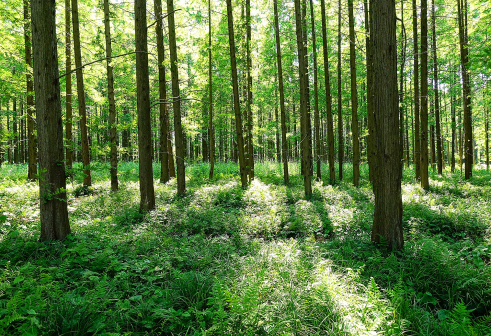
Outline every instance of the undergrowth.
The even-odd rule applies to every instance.
[[[283,186],[280,163],[256,163],[256,178],[246,190],[241,189],[236,164],[217,163],[213,181],[208,180],[208,164],[196,164],[187,167],[187,195],[177,198],[175,179],[166,184],[158,184],[159,166],[155,164],[156,209],[148,214],[139,213],[138,167],[137,163],[121,163],[119,169],[121,191],[110,193],[108,162],[91,164],[93,189],[82,188],[82,166],[76,164],[68,183],[68,205],[72,234],[63,242],[40,243],[38,185],[26,180],[26,165],[2,165],[0,173],[0,335],[380,335],[491,335],[491,235],[491,189],[489,172],[477,169],[471,181],[463,181],[458,174],[431,175],[429,192],[424,191],[412,180],[413,170],[405,169],[403,179],[405,249],[391,253],[370,243],[370,233],[373,216],[373,194],[367,181],[368,167],[362,166],[361,187],[352,187],[350,165],[345,166],[345,179],[330,186],[327,180],[313,183],[314,196],[308,200],[304,198],[299,164],[290,164],[291,186]],[[328,176],[327,166],[322,166],[324,176]]]

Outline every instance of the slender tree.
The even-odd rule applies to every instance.
[[[253,128],[252,107],[252,101],[253,97],[252,90],[252,85],[253,83],[251,74],[252,64],[252,60],[250,48],[251,38],[251,21],[250,0],[246,0],[246,5],[245,3],[246,11],[246,56],[247,78],[247,135],[247,140],[248,164],[247,163],[248,168],[249,182],[254,178],[254,158],[253,141],[252,132]]]
[[[181,100],[179,84],[177,52],[176,38],[174,14],[175,13],[173,0],[167,0],[169,38],[170,56],[171,67],[172,89],[174,120],[175,141],[176,151],[177,178],[178,192],[179,195],[184,195],[185,191],[185,146],[184,137],[181,120]]]
[[[437,45],[436,22],[436,15],[435,0],[432,0],[432,23],[433,37],[432,41],[433,63],[433,77],[434,99],[435,118],[436,138],[436,157],[438,174],[441,175],[443,171],[443,151],[440,118],[439,86],[438,77]]]
[[[429,189],[428,162],[429,161],[428,154],[428,40],[427,36],[428,32],[427,21],[427,0],[421,0],[421,84],[421,131],[420,165],[421,185],[425,190]]]
[[[209,178],[213,179],[215,160],[215,139],[213,117],[213,84],[212,61],[212,27],[211,4],[211,0],[208,0],[208,50],[208,60],[209,92],[209,125],[208,129],[209,139],[209,153],[210,165]]]
[[[71,0],[65,0],[65,63],[66,77],[65,75],[66,83],[66,107],[65,105],[66,119],[65,133],[66,141],[66,164],[69,170],[71,169],[73,164],[73,154],[72,131],[73,116],[72,114],[73,108],[72,103],[73,99],[72,86],[72,61],[71,54],[72,50],[71,33]]]
[[[283,72],[282,61],[281,44],[279,26],[278,9],[277,0],[273,0],[274,9],[275,31],[277,64],[278,70],[278,80],[280,100],[281,127],[282,133],[282,152],[283,168],[284,182],[287,186],[289,183],[288,158],[288,145],[286,136],[287,132],[286,123],[285,102],[284,93]]]
[[[342,106],[342,91],[341,85],[342,81],[341,62],[341,6],[341,0],[338,0],[338,51],[337,78],[338,90],[337,94],[338,116],[338,153],[339,175],[339,179],[342,180],[343,178],[343,168],[344,152],[343,143],[344,139],[343,136],[343,129]]]
[[[311,25],[312,33],[313,55],[314,81],[314,117],[315,139],[315,147],[316,175],[318,180],[321,180],[321,167],[322,159],[320,154],[321,152],[320,126],[319,109],[318,86],[317,46],[316,39],[315,25],[313,4],[313,0],[310,0]]]
[[[80,119],[80,127],[81,139],[82,155],[84,178],[82,183],[86,186],[91,186],[90,155],[89,142],[87,124],[87,112],[83,72],[81,51],[80,32],[78,0],[71,0],[72,8],[73,32],[74,52],[75,58],[77,85],[78,107]]]
[[[384,83],[384,85],[374,85],[374,106],[376,113],[375,124],[376,134],[375,138],[377,161],[385,163],[376,165],[376,172],[374,182],[375,208],[371,240],[377,243],[387,242],[389,249],[403,249],[402,212],[402,196],[401,192],[402,164],[400,151],[402,150],[399,133],[399,117],[397,79],[396,14],[394,0],[381,1],[377,0],[370,0],[370,20],[373,31],[371,37],[373,41],[373,67],[374,83]]]
[[[136,65],[137,95],[138,129],[139,167],[140,195],[140,211],[145,212],[155,208],[155,198],[153,180],[152,155],[151,129],[150,108],[150,98],[148,58],[147,33],[146,4],[146,0],[135,0],[134,6],[135,16]]]
[[[376,163],[375,130],[375,118],[373,100],[373,91],[374,87],[373,76],[373,52],[371,36],[372,30],[370,26],[371,22],[369,18],[369,7],[368,0],[364,0],[365,29],[366,33],[366,52],[367,74],[367,126],[368,130],[367,143],[367,159],[369,167],[369,179],[373,185],[374,179],[375,167]]]
[[[420,139],[421,141],[420,132],[420,99],[421,99],[419,91],[419,61],[418,30],[417,19],[418,17],[416,0],[412,0],[412,6],[413,14],[412,18],[413,22],[413,39],[414,61],[413,63],[414,89],[414,149],[415,176],[417,180],[421,180],[421,146]]]
[[[107,68],[108,89],[109,111],[110,141],[110,162],[111,166],[110,170],[111,182],[111,191],[118,191],[118,162],[116,138],[117,134],[116,125],[116,109],[115,102],[114,81],[112,61],[112,49],[110,25],[110,21],[109,0],[104,0],[104,15],[105,37],[106,46]]]
[[[64,240],[70,232],[67,207],[66,182],[63,143],[63,135],[60,88],[58,66],[57,43],[55,18],[56,0],[31,0],[31,20],[32,26],[34,69],[33,67],[34,77],[35,100],[37,115],[37,125],[39,152],[40,178],[39,177],[40,201],[41,241]]]
[[[358,102],[357,93],[356,70],[356,58],[355,47],[356,39],[354,27],[353,0],[348,0],[349,22],[350,57],[351,100],[352,118],[352,129],[353,163],[353,182],[354,186],[359,186],[359,163],[360,159],[359,146],[358,117]]]

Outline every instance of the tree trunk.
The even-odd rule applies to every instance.
[[[277,56],[278,76],[280,103],[281,124],[282,136],[282,151],[283,169],[284,179],[285,185],[289,185],[288,157],[288,145],[286,136],[287,132],[286,123],[285,102],[284,93],[283,72],[282,63],[281,42],[280,37],[279,26],[278,9],[277,0],[273,0],[274,8],[275,31],[276,45]]]
[[[338,0],[338,58],[337,71],[338,79],[337,77],[338,87],[338,93],[337,97],[338,109],[338,153],[339,175],[339,179],[342,180],[343,178],[343,162],[344,158],[343,137],[343,124],[342,111],[341,78],[341,24],[341,0]]]
[[[181,121],[181,102],[177,62],[177,53],[176,38],[174,16],[174,5],[173,0],[167,0],[168,23],[169,33],[170,58],[171,66],[172,88],[173,107],[174,117],[174,129],[175,135],[176,155],[177,175],[178,195],[184,195],[185,191],[185,149],[184,136]]]
[[[374,178],[376,162],[375,131],[375,118],[373,102],[373,92],[374,88],[373,75],[373,50],[371,38],[372,30],[369,15],[368,0],[364,0],[364,5],[365,26],[366,34],[366,52],[367,74],[367,125],[368,129],[367,144],[367,159],[369,167],[369,178],[370,182],[374,183]]]
[[[374,83],[384,83],[384,85],[374,85],[374,106],[376,113],[375,126],[376,132],[375,141],[377,149],[377,161],[384,164],[378,164],[374,181],[375,209],[371,240],[377,243],[387,244],[390,250],[399,250],[403,248],[401,180],[402,176],[401,148],[399,132],[399,117],[397,79],[396,13],[394,1],[386,1],[370,0],[370,19],[373,30],[372,36],[373,44]]]
[[[212,56],[212,39],[211,4],[211,0],[208,0],[208,20],[209,18],[208,27],[209,32],[208,47],[208,61],[209,83],[209,125],[208,129],[209,139],[209,154],[210,164],[209,179],[213,179],[215,160],[215,130],[213,124],[213,89]]]
[[[250,51],[251,31],[251,23],[250,4],[250,0],[246,0],[246,51],[247,79],[247,130],[248,134],[247,139],[248,139],[247,144],[248,159],[249,177],[249,183],[254,177],[254,157],[253,142],[252,131],[253,127],[252,110],[252,101],[253,97],[252,92],[252,75],[251,77],[252,60]]]
[[[429,190],[428,161],[428,94],[428,41],[427,36],[428,32],[427,23],[427,0],[421,0],[421,140],[420,159],[421,165],[420,169],[421,179],[421,185],[425,190]]]
[[[359,149],[358,114],[357,83],[356,82],[356,61],[355,46],[356,38],[354,28],[353,0],[348,0],[349,20],[349,28],[350,50],[350,61],[351,97],[352,117],[352,121],[353,161],[352,159],[353,167],[353,182],[354,186],[359,186],[359,174],[360,176],[359,167],[360,156]]]
[[[166,71],[164,63],[165,57],[165,52],[163,38],[163,25],[162,4],[161,0],[154,0],[154,8],[156,20],[156,30],[159,78],[159,115],[160,137],[159,145],[160,151],[161,170],[160,181],[162,183],[166,183],[170,180],[169,171],[169,151],[168,140],[169,136],[168,131],[169,127],[168,120],[166,81]]]
[[[420,123],[420,99],[421,99],[419,91],[419,73],[418,32],[417,19],[418,15],[418,11],[417,7],[416,0],[412,0],[413,20],[413,33],[414,65],[413,71],[414,79],[414,136],[414,152],[415,174],[416,180],[421,180],[421,148]]]
[[[138,133],[139,163],[140,199],[140,211],[144,212],[155,209],[155,198],[153,180],[151,133],[150,110],[150,98],[148,56],[147,37],[146,0],[135,0],[134,6],[135,14],[135,30],[136,52],[136,68],[137,90]]]
[[[40,174],[39,182],[40,192],[40,212],[41,230],[40,241],[64,240],[70,232],[67,207],[66,184],[63,143],[63,133],[57,47],[57,41],[55,19],[56,0],[32,0],[31,4],[33,40],[33,58],[35,59],[33,71],[34,77],[34,87],[36,94],[35,99],[36,103]]]
[[[310,0],[310,6],[312,34],[313,56],[314,80],[314,117],[315,139],[315,151],[316,173],[317,179],[321,181],[321,165],[322,161],[320,153],[321,152],[320,127],[319,109],[318,88],[318,82],[317,59],[317,45],[316,40],[315,25],[313,4],[313,0]]]
[[[81,144],[82,150],[82,155],[84,178],[82,183],[86,186],[91,186],[90,155],[88,132],[87,125],[86,102],[84,84],[82,62],[80,39],[79,17],[78,4],[78,0],[71,0],[72,8],[73,31],[74,49],[76,72],[77,84],[78,106],[80,121]]]
[[[301,140],[302,158],[304,170],[304,189],[306,198],[311,198],[312,192],[310,173],[311,162],[309,160],[309,151],[310,151],[308,131],[308,117],[309,117],[307,105],[308,98],[307,89],[307,72],[306,59],[303,36],[302,15],[300,5],[300,0],[295,0],[295,11],[296,31],[299,65],[300,95],[301,126]]]
[[[462,0],[457,0],[458,8],[459,32],[461,63],[463,87],[463,98],[462,96],[464,115],[464,133],[465,171],[465,179],[469,179],[472,175],[473,159],[473,146],[472,125],[471,102],[471,91],[469,73],[468,37],[467,26],[467,2],[464,3]]]
[[[436,144],[437,170],[440,176],[443,172],[443,167],[442,140],[440,120],[440,110],[438,80],[437,46],[436,39],[437,39],[436,30],[436,15],[435,0],[432,0],[432,17],[433,43],[432,47],[433,55],[433,77],[434,97],[434,101],[436,129]]]
[[[13,158],[14,164],[18,164],[19,162],[19,141],[18,126],[17,105],[17,100],[18,99],[14,98],[13,103]]]
[[[233,12],[231,0],[227,0],[227,13],[228,23],[229,43],[231,62],[231,66],[233,90],[233,96],[235,116],[235,121],[236,127],[238,156],[242,188],[246,188],[248,183],[246,165],[244,153],[244,146],[240,105],[239,96],[238,79],[237,72],[236,51],[234,33]]]
[[[111,64],[112,51],[110,27],[110,23],[109,0],[104,0],[104,13],[105,35],[106,48],[107,66],[108,92],[109,110],[110,143],[110,161],[111,169],[110,167],[111,183],[111,191],[118,191],[118,179],[117,175],[118,169],[118,163],[116,139],[117,130],[116,129],[116,113],[115,98],[114,85],[113,68]]]
[[[28,180],[35,180],[37,173],[36,140],[34,132],[34,120],[35,116],[34,103],[34,91],[32,75],[30,71],[26,71],[27,102],[27,116],[28,150]],[[25,49],[26,65],[28,69],[32,68],[32,61],[31,38],[29,2],[28,0],[23,0],[24,18],[25,23],[24,27]]]

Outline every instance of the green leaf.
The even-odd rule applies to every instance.
[[[22,277],[16,277],[13,282],[13,284],[16,284],[21,282],[25,279]]]
[[[129,298],[129,299],[133,301],[137,301],[142,299],[142,296],[140,295],[136,295]]]

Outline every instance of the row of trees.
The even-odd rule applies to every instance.
[[[342,179],[344,155],[348,153],[353,166],[353,184],[359,184],[359,163],[363,156],[368,160],[376,201],[373,241],[379,241],[383,236],[393,248],[402,248],[400,180],[403,160],[416,165],[416,175],[424,188],[429,188],[428,169],[430,159],[438,164],[438,172],[442,173],[445,154],[441,115],[452,115],[445,131],[453,150],[445,152],[454,170],[456,147],[461,149],[460,160],[465,163],[465,178],[471,177],[475,145],[472,135],[470,87],[486,81],[485,73],[480,73],[472,84],[469,73],[468,3],[458,0],[457,9],[460,52],[460,71],[454,66],[446,69],[445,81],[439,81],[437,49],[437,7],[432,3],[432,62],[428,62],[428,3],[422,0],[419,26],[417,1],[412,2],[413,50],[409,50],[404,1],[399,12],[400,25],[396,26],[395,3],[371,4],[366,2],[358,9],[352,0],[348,1],[348,28],[344,34],[341,2],[334,8],[327,8],[324,0],[317,6],[312,2],[296,0],[293,7],[276,1],[250,5],[250,0],[235,6],[230,0],[224,4],[207,1],[206,7],[175,9],[172,0],[167,1],[167,14],[163,14],[161,1],[154,0],[152,23],[147,21],[147,1],[134,1],[134,51],[128,50],[131,39],[125,40],[119,54],[113,55],[112,43],[126,34],[127,22],[122,19],[130,10],[124,3],[103,1],[105,47],[101,47],[102,58],[83,62],[78,0],[65,0],[65,73],[55,79],[65,81],[65,131],[66,163],[70,167],[75,156],[80,155],[84,166],[84,185],[90,185],[91,136],[89,131],[87,95],[99,113],[99,124],[107,123],[97,135],[97,144],[107,144],[111,165],[111,190],[118,190],[117,173],[118,147],[129,147],[132,139],[138,139],[138,155],[140,170],[141,209],[146,212],[155,206],[151,163],[153,158],[160,160],[162,167],[161,182],[167,182],[173,175],[177,176],[179,194],[185,194],[184,158],[200,157],[209,163],[212,178],[216,146],[221,160],[228,156],[239,163],[242,187],[246,187],[253,178],[255,157],[283,160],[285,184],[289,181],[287,161],[298,154],[301,158],[306,198],[312,194],[311,180],[315,164],[317,178],[321,178],[320,162],[327,161],[329,165],[329,181],[335,181],[335,153],[338,153],[338,177]],[[27,101],[25,119],[34,121],[30,80],[28,1],[24,1],[24,18],[26,94],[4,95]],[[193,58],[191,47],[184,53],[178,51],[179,32],[195,33],[197,28],[176,26],[175,17],[187,17],[197,27],[207,24],[207,39],[188,37],[201,52]],[[99,77],[91,85],[106,94],[99,104],[84,84],[84,71],[105,61],[107,78]],[[29,151],[30,170],[36,168],[36,141],[27,121],[20,128],[27,128]],[[120,74],[136,75],[137,93],[131,93],[131,83],[125,83],[117,90],[114,62]],[[156,90],[150,87],[149,55],[155,56]],[[343,72],[342,41],[348,41],[349,71]],[[337,37],[330,32],[329,21],[337,8]],[[96,15],[97,7],[86,1],[85,18]],[[136,98],[138,123],[131,122],[132,97]],[[77,95],[72,97],[70,77],[76,72]],[[168,82],[165,71],[170,68],[172,96],[167,98]],[[349,75],[350,89],[344,100],[342,84]],[[257,14],[261,6],[274,15],[272,19]],[[449,109],[442,105],[440,90],[450,99]],[[18,131],[13,130],[10,145],[19,143]],[[320,29],[323,53],[318,53],[317,34]],[[71,107],[77,103],[79,119],[74,121]],[[331,90],[337,91],[337,114],[332,100]],[[268,38],[262,42],[253,38],[252,31]],[[357,39],[361,27],[365,36],[364,46]],[[330,61],[334,53],[338,56],[335,72]],[[408,54],[413,55],[413,69],[407,66]],[[136,57],[136,67],[129,66],[128,57]],[[463,107],[459,117],[459,128],[456,117],[458,105]],[[351,119],[343,111],[347,104],[351,113]],[[63,239],[52,234],[41,239]],[[111,35],[111,26],[119,33],[117,38]],[[72,39],[75,69],[71,65]],[[337,73],[337,82],[329,80],[332,73]],[[377,14],[378,10],[390,12],[389,16]],[[159,114],[151,114],[152,107],[158,107]],[[456,96],[461,85],[461,104]],[[51,190],[40,195],[58,195]],[[157,33],[147,35],[153,25]],[[485,90],[481,90],[481,101],[485,100]],[[428,69],[434,73],[429,83]],[[5,14],[10,9],[7,3],[3,8]],[[228,47],[228,53],[220,53],[223,47]],[[435,133],[428,124],[434,121]],[[428,113],[429,101],[434,113]],[[218,25],[211,24],[217,15]],[[338,136],[335,143],[335,120]],[[16,152],[26,153],[25,146]],[[4,81],[5,88],[14,84]],[[487,128],[487,113],[483,122]],[[240,19],[233,19],[239,11]],[[64,190],[63,185],[53,190]]]

